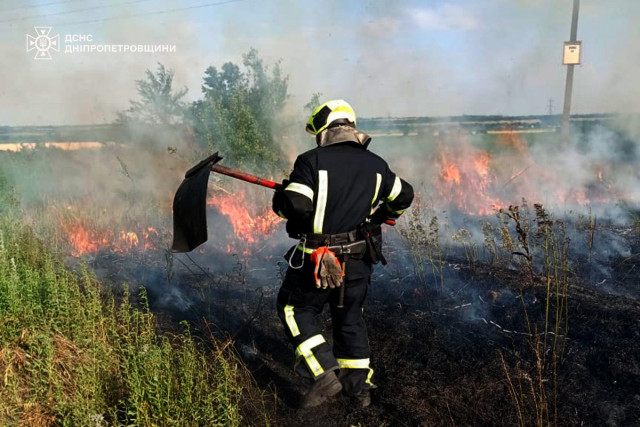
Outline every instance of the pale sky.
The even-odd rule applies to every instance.
[[[283,72],[289,76],[290,110],[301,112],[313,93],[321,91],[323,99],[342,98],[350,102],[359,116],[440,116],[470,114],[495,114],[510,115],[547,114],[550,99],[555,115],[562,112],[566,67],[562,65],[562,44],[569,39],[573,0],[492,0],[376,1],[182,0],[128,0],[6,1],[0,1],[0,56],[2,64],[0,125],[44,125],[108,123],[136,97],[134,80],[143,78],[145,69],[155,69],[158,62],[175,71],[176,85],[189,88],[188,100],[199,99],[204,69],[230,61],[240,65],[242,54],[255,47],[268,65],[281,59]],[[575,69],[573,113],[639,112],[640,87],[637,76],[640,63],[640,0],[581,0],[578,40],[582,41],[582,64]],[[81,44],[104,45],[175,45],[175,52],[142,53],[136,52],[64,52],[65,48]],[[51,60],[35,60],[36,49],[27,52],[28,36],[36,37],[34,26],[51,27],[48,37],[59,35],[60,51],[48,50]],[[65,43],[66,35],[91,35],[91,42]]]

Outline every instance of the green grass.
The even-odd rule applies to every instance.
[[[249,376],[227,346],[212,339],[205,342],[192,336],[186,324],[180,334],[158,334],[155,316],[149,311],[144,291],[132,298],[125,287],[116,300],[112,292],[105,291],[89,270],[77,274],[69,271],[30,230],[8,214],[0,218],[0,425],[78,425],[89,426],[112,425],[239,425],[243,423],[238,406]]]

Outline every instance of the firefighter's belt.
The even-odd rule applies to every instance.
[[[305,252],[309,253],[321,246],[327,246],[330,251],[334,252],[336,256],[340,256],[348,254],[349,258],[358,259],[364,255],[367,249],[366,241],[360,237],[358,231],[354,230],[349,232],[336,234],[314,234],[310,233],[302,236],[302,239],[306,239],[304,244]],[[302,249],[302,245],[298,245],[298,249]]]
[[[335,234],[322,234],[308,233],[303,235],[305,239],[306,237],[307,247],[314,248],[314,249],[321,246],[326,246],[339,245],[341,244],[355,242],[363,238],[359,238],[359,234],[356,229],[348,232]]]
[[[361,240],[355,242],[342,244],[338,245],[331,245],[327,248],[333,252],[339,257],[348,254],[350,258],[355,259],[359,259],[365,254],[367,247],[365,240]]]

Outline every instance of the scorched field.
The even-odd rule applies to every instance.
[[[188,255],[170,253],[172,197],[186,170],[200,159],[189,144],[175,148],[119,145],[69,152],[53,148],[1,154],[2,222],[0,237],[0,360],[0,423],[51,425],[67,420],[83,425],[142,424],[327,426],[542,425],[632,426],[640,420],[640,195],[637,142],[621,133],[599,128],[575,136],[568,148],[557,145],[557,135],[473,135],[451,132],[429,136],[375,138],[369,148],[387,157],[392,169],[416,187],[417,199],[395,227],[384,228],[387,267],[376,266],[365,306],[376,386],[370,407],[362,409],[342,395],[315,409],[296,409],[305,384],[293,374],[294,357],[275,312],[275,297],[287,263],[282,256],[294,242],[286,238],[283,222],[270,211],[270,191],[216,176],[210,178],[207,206],[209,241]]]

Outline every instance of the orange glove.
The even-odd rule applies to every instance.
[[[332,288],[340,287],[344,273],[341,265],[334,252],[330,251],[327,246],[323,246],[316,249],[311,255],[311,260],[315,265],[314,276],[317,289],[318,288],[326,289],[327,287]]]

